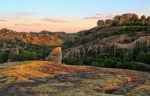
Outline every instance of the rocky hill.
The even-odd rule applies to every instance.
[[[99,54],[105,53],[116,54],[116,50],[122,48],[124,48],[128,50],[128,51],[126,54],[131,57],[132,57],[135,50],[140,48],[143,47],[149,47],[150,45],[150,27],[148,24],[150,23],[149,19],[149,15],[147,18],[144,15],[139,19],[138,15],[129,13],[130,14],[124,14],[120,16],[115,16],[113,20],[112,19],[109,24],[108,21],[110,20],[105,20],[105,23],[103,20],[99,20],[98,22],[98,26],[93,28],[89,30],[86,30],[79,34],[79,37],[74,40],[70,48],[67,49],[63,51],[64,53],[64,58],[68,57],[72,57],[83,58],[89,56],[93,56]],[[143,22],[143,25],[141,25],[141,22]]]
[[[64,58],[67,57],[74,56],[72,57],[82,58],[93,55],[105,53],[110,53],[115,54],[116,49],[119,48],[126,48],[130,51],[128,51],[128,56],[131,56],[132,58],[133,52],[134,50],[141,47],[141,46],[144,47],[149,47],[150,45],[150,31],[142,31],[144,32],[130,33],[122,34],[118,35],[110,36],[102,38],[99,38],[95,40],[91,40],[91,42],[87,43],[86,44],[75,47],[65,50],[64,53],[66,50],[66,52],[64,56]],[[82,42],[83,42],[85,38],[88,38],[89,40],[89,36],[93,37],[94,39],[97,38],[92,36],[97,36],[102,34],[104,33],[94,33],[92,34],[91,34],[87,36],[81,37],[78,43],[78,44],[82,44]],[[108,33],[106,34],[112,34],[108,32],[110,31],[105,31],[109,29],[107,29],[106,28],[104,32]],[[111,30],[116,28],[110,28],[109,28],[111,33],[114,30]],[[118,28],[115,29],[119,30],[118,29]],[[116,33],[116,30],[115,31]]]
[[[149,96],[150,94],[150,73],[145,72],[141,72],[130,70],[120,69],[102,68],[98,67],[82,66],[74,66],[62,64],[58,64],[53,62],[41,61],[28,61],[24,62],[18,62],[8,63],[1,65],[0,66],[0,96],[139,96]]]
[[[38,33],[39,32],[32,32],[28,33],[24,32],[18,32],[4,28],[0,30],[0,63],[7,62],[17,61],[32,60],[37,60],[41,59],[44,60],[45,58],[49,53],[52,49],[53,47],[58,46],[62,46],[63,43],[69,39],[70,40],[75,38],[76,36],[76,34],[71,34],[63,32],[51,32],[44,30]]]
[[[36,32],[32,32],[28,33],[24,32],[18,32],[11,30],[7,29],[3,28],[5,29],[1,29],[0,32],[0,41],[4,41],[4,40],[8,39],[14,42],[18,41],[16,40],[21,41],[25,43],[30,43],[36,45],[40,45],[55,46],[61,46],[63,42],[67,39],[71,39],[75,37],[75,34],[71,34],[63,32],[51,32],[44,30],[38,33]]]

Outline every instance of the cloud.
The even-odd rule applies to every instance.
[[[0,20],[0,21],[4,21],[4,22],[8,20]]]
[[[46,24],[42,24],[36,23],[32,23],[32,25],[37,25],[37,26],[41,25],[45,25],[46,27]]]
[[[34,15],[38,13],[30,12],[19,12],[15,14],[18,15]]]
[[[102,16],[103,15],[99,13],[95,14],[98,15]]]
[[[49,18],[45,18],[41,20],[52,22],[63,22],[61,23],[66,22],[67,22],[69,21],[60,20]]]
[[[19,23],[14,25],[19,26],[38,26],[45,25],[46,27],[46,24],[42,24],[36,23],[29,24]]]
[[[94,16],[92,17],[86,17],[83,19],[100,19],[102,17]]]
[[[87,17],[83,18],[86,19],[101,19],[102,20],[111,19],[115,16],[117,15],[115,14],[108,13],[106,14],[102,14],[98,13],[93,16],[89,17]]]
[[[105,17],[106,18],[110,18],[110,19],[114,17],[115,15],[116,17],[116,15],[108,13]]]
[[[17,24],[14,25],[18,26],[31,26],[31,24],[24,24],[21,23]]]
[[[11,17],[5,16],[2,18],[9,18]]]

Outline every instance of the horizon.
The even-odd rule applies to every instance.
[[[32,0],[28,1],[12,0],[14,1],[6,0],[1,0],[0,13],[0,29],[6,28],[12,30],[19,32],[40,32],[43,30],[45,30],[53,32],[58,32],[75,33],[83,30],[87,30],[89,29],[97,26],[97,21],[101,19],[103,20],[108,19],[112,19],[114,16],[123,14],[128,13],[134,13],[139,15],[139,17],[142,15],[150,16],[150,10],[149,3],[150,5],[150,0],[138,0],[134,1],[128,0],[120,0],[122,1],[114,0],[93,0],[95,1],[90,0],[86,1],[82,0],[75,0],[77,1],[69,0],[61,0],[63,1],[57,0]]]

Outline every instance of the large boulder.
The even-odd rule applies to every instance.
[[[131,21],[135,21],[139,19],[139,16],[136,14],[130,13],[126,13],[128,14],[124,14],[120,16],[120,21],[124,22]]]
[[[146,19],[146,25],[150,26],[150,17],[149,15]]]
[[[104,20],[98,20],[97,24],[98,26],[102,26],[105,25]]]
[[[47,58],[46,56],[46,61],[48,61],[55,62],[60,64],[62,59],[62,51],[61,47],[57,47],[53,49],[48,56]]]
[[[108,19],[106,19],[105,22],[105,24],[111,25],[113,21],[114,20]]]
[[[119,21],[120,19],[120,15],[115,16],[114,19],[113,17],[114,21]]]
[[[142,15],[140,19],[138,20],[138,24],[143,25],[145,25],[146,21],[145,23],[146,17],[145,15]]]
[[[144,16],[143,14],[141,17],[141,20],[145,20],[146,18],[145,14]]]

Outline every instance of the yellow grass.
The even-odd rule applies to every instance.
[[[78,67],[65,65],[63,64],[58,64],[53,62],[41,61],[31,61],[33,62],[28,62],[28,63],[16,66],[12,66],[4,68],[2,72],[1,72],[2,74],[7,76],[9,77],[13,77],[20,80],[26,80],[30,78],[40,78],[50,76],[55,76],[63,74],[68,74],[68,73],[77,71],[85,67],[80,68]]]

